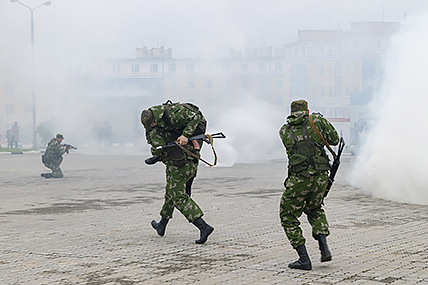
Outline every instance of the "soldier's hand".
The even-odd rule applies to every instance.
[[[182,135],[179,137],[178,136],[177,143],[178,143],[183,146],[187,144],[188,142],[188,138]]]

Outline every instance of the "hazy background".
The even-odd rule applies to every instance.
[[[387,60],[387,70],[386,82],[381,92],[376,95],[371,107],[377,123],[365,134],[364,143],[361,148],[360,154],[355,165],[352,180],[354,184],[377,197],[403,202],[422,204],[428,204],[428,173],[426,165],[428,158],[428,150],[424,144],[428,139],[428,118],[425,112],[428,101],[428,83],[427,79],[428,69],[428,39],[425,35],[428,28],[428,19],[425,14],[405,22],[401,33],[393,37],[392,44],[392,51]]]
[[[55,111],[57,123],[55,131],[64,133],[68,142],[82,145],[89,139],[84,131],[91,129],[93,120],[104,121],[107,117],[110,122],[129,114],[119,114],[114,111],[115,103],[107,108],[94,108],[93,102],[83,96],[74,97],[74,91],[79,87],[72,84],[92,60],[99,58],[135,58],[135,48],[144,46],[172,48],[174,58],[213,57],[226,55],[230,49],[241,49],[265,46],[279,46],[297,39],[298,29],[349,29],[350,22],[381,21],[400,21],[423,16],[428,6],[427,0],[360,0],[356,1],[332,0],[315,1],[241,0],[191,1],[187,0],[175,1],[95,0],[91,1],[75,0],[53,0],[51,5],[38,8],[34,11],[35,25],[37,110],[47,107]],[[263,102],[244,97],[246,102],[235,110],[228,110],[221,114],[216,125],[209,125],[209,132],[222,131],[229,137],[225,140],[218,140],[216,144],[222,165],[231,165],[236,162],[251,162],[279,156],[286,158],[277,132],[287,116],[286,110],[279,112]],[[0,71],[13,66],[13,74],[21,78],[29,77],[31,58],[30,33],[30,11],[21,5],[5,0],[0,0]],[[21,0],[25,4],[34,8],[45,1]],[[146,150],[145,139],[131,142]],[[413,53],[413,45],[401,47]],[[412,68],[411,72],[417,72],[417,65],[404,68]],[[0,126],[0,131],[3,135],[7,126]],[[38,118],[38,123],[51,118]],[[245,94],[232,94],[237,97]],[[31,98],[22,98],[31,102]],[[141,110],[148,106],[141,106]],[[0,92],[4,89],[1,85]]]

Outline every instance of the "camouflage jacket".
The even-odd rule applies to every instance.
[[[49,142],[44,155],[44,160],[47,161],[58,161],[62,158],[61,157],[65,152],[66,151],[60,143],[56,138],[52,138],[50,142]]]
[[[329,170],[328,162],[328,158],[320,138],[316,134],[309,123],[308,114],[306,111],[299,111],[293,113],[287,117],[287,123],[282,126],[279,132],[279,134],[286,149],[289,162],[288,164],[289,172],[299,172],[304,171],[304,174],[315,174],[319,171],[325,171]],[[299,158],[295,151],[293,141],[289,130],[286,125],[288,124],[291,130],[295,135],[298,141],[304,141],[303,130],[303,124],[306,120],[306,128],[312,142],[318,145],[314,147],[314,153],[313,157],[310,157],[308,161],[302,163],[302,157]],[[333,125],[319,114],[313,112],[312,117],[315,125],[326,141],[331,145],[337,145],[339,142],[339,137]]]
[[[163,156],[170,156],[170,151],[174,148],[169,148],[162,150],[156,150],[155,148],[162,145],[165,145],[170,142],[174,141],[181,135],[182,135],[188,138],[194,133],[201,119],[201,114],[192,111],[180,105],[173,105],[169,112],[169,116],[171,123],[171,125],[166,124],[164,120],[165,105],[160,105],[149,108],[153,113],[157,126],[146,129],[146,138],[148,143],[152,146],[151,151],[154,156],[162,155]],[[188,144],[184,146],[190,150],[193,149],[192,144]]]

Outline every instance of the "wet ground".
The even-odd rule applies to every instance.
[[[304,216],[301,220],[313,266],[313,271],[288,270],[287,264],[298,257],[288,242],[279,223],[278,210],[286,169],[286,161],[278,160],[253,164],[237,164],[232,167],[219,167],[211,168],[201,165],[191,194],[205,212],[205,220],[216,228],[205,245],[198,245],[193,242],[200,237],[198,230],[177,211],[168,225],[165,237],[159,237],[149,224],[152,219],[158,220],[163,198],[165,180],[163,164],[149,166],[144,164],[145,155],[99,153],[95,155],[77,151],[65,156],[62,167],[65,177],[61,179],[43,179],[39,174],[47,171],[40,162],[40,154],[0,155],[0,284],[258,284],[428,284],[428,206],[399,203],[376,199],[349,185],[346,178],[352,162],[352,156],[344,156],[339,173],[325,206],[331,230],[328,240],[333,256],[332,262],[321,263],[317,244],[310,236],[310,228]]]

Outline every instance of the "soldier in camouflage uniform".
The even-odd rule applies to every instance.
[[[182,146],[194,153],[199,154],[201,142],[193,141],[189,145],[188,138],[193,135],[196,135],[195,131],[199,128],[201,121],[206,123],[202,113],[186,107],[185,104],[174,104],[170,105],[166,104],[155,106],[143,111],[141,115],[141,121],[146,130],[146,138],[148,143],[152,146],[151,151],[154,157],[160,157],[161,161],[166,165],[166,189],[164,203],[160,212],[161,218],[159,223],[154,220],[150,223],[157,232],[159,236],[164,236],[166,225],[173,215],[174,208],[176,208],[184,215],[187,220],[195,225],[200,231],[200,239],[195,241],[198,245],[205,243],[209,235],[213,232],[214,228],[209,225],[202,219],[203,213],[201,209],[191,197],[191,187],[193,180],[196,176],[199,161],[182,150],[179,146],[175,146],[163,149],[156,149],[156,147],[164,145],[170,142],[175,141]],[[205,125],[202,131],[205,132]]]
[[[45,152],[42,156],[43,165],[52,170],[52,173],[42,173],[41,176],[47,178],[62,178],[63,174],[61,170],[60,165],[62,163],[63,159],[62,155],[66,152],[66,147],[61,145],[64,138],[62,134],[57,134],[55,138],[52,138],[47,147]]]
[[[321,262],[331,261],[331,254],[328,248],[326,238],[329,234],[329,229],[325,213],[322,207],[324,194],[328,181],[329,161],[321,140],[310,125],[309,118],[308,104],[304,99],[291,102],[291,113],[287,118],[287,123],[282,126],[279,133],[286,150],[288,158],[288,176],[284,182],[285,190],[282,196],[280,206],[280,219],[286,235],[299,256],[298,260],[289,264],[289,268],[308,270],[312,269],[311,262],[305,246],[305,242],[298,218],[305,213],[312,228],[312,237],[318,241],[321,254]],[[331,145],[338,145],[339,137],[335,129],[322,115],[315,113],[311,115],[315,125],[327,142]]]

